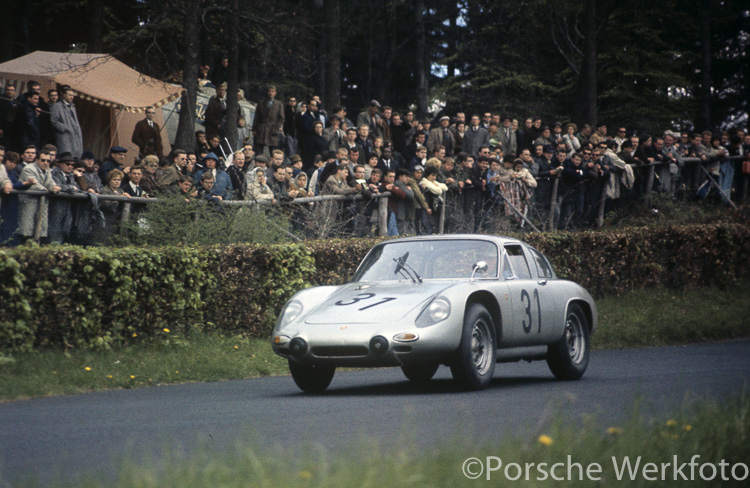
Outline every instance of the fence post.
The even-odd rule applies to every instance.
[[[608,181],[605,181],[602,187],[600,195],[599,205],[597,219],[597,227],[600,228],[603,226],[603,220],[605,208],[606,200],[606,194],[608,183]]]
[[[40,241],[43,227],[44,221],[47,217],[48,202],[46,196],[40,196],[38,202],[37,209],[35,217],[35,225],[33,233],[33,238],[38,242]]]
[[[445,225],[445,216],[447,201],[447,192],[443,192],[443,201],[440,207],[439,223],[438,234],[443,234]]]
[[[554,223],[554,219],[557,202],[557,198],[559,181],[559,177],[555,177],[553,184],[549,213],[547,223],[547,227],[549,231],[553,231]]]
[[[126,234],[127,224],[130,217],[131,209],[131,202],[124,202],[120,221],[119,230],[119,235],[123,236]]]
[[[388,232],[388,197],[380,197],[378,202],[379,226],[379,234],[382,236],[387,236]]]
[[[654,179],[655,175],[655,166],[651,165],[649,168],[646,187],[644,193],[646,196],[650,193],[653,186]]]

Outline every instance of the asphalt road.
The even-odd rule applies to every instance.
[[[544,362],[499,364],[491,388],[480,392],[465,392],[455,389],[448,369],[442,366],[431,385],[419,391],[406,381],[398,368],[337,373],[327,393],[315,396],[301,394],[290,377],[280,377],[90,393],[0,404],[0,486],[14,486],[13,479],[34,477],[44,484],[54,481],[71,480],[83,473],[113,474],[119,460],[126,458],[137,462],[152,462],[162,456],[167,448],[187,455],[198,446],[216,453],[241,443],[295,449],[302,443],[318,444],[333,452],[342,452],[365,436],[385,445],[410,437],[425,446],[439,445],[457,434],[485,441],[511,435],[535,436],[554,412],[563,411],[573,419],[594,413],[602,424],[614,425],[628,414],[636,399],[644,399],[648,415],[665,416],[686,401],[709,397],[721,399],[740,390],[750,377],[750,340],[689,346],[619,350],[594,352],[586,376],[579,382],[555,382]]]

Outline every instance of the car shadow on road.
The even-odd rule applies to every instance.
[[[324,392],[316,394],[304,393],[300,391],[293,391],[288,394],[278,395],[284,397],[305,396],[335,397],[356,396],[394,396],[427,395],[481,394],[483,392],[463,389],[452,378],[436,378],[424,384],[417,384],[405,379],[391,382],[364,383],[360,385],[336,387],[336,377],[330,387]],[[516,376],[512,377],[494,377],[487,390],[498,389],[521,388],[535,385],[553,383],[558,382],[552,377],[526,376]]]

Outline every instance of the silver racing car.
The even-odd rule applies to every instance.
[[[497,362],[546,360],[554,376],[562,380],[578,380],[584,373],[589,362],[590,336],[597,327],[597,308],[590,294],[578,284],[557,278],[548,260],[535,249],[516,239],[478,235],[444,235],[396,239],[378,244],[369,251],[350,282],[340,286],[320,286],[299,291],[285,304],[272,334],[272,346],[275,353],[287,359],[294,382],[305,392],[321,392],[329,386],[337,367],[369,367],[400,366],[408,379],[417,382],[428,382],[441,364],[449,366],[454,379],[465,389],[484,389],[490,382]]]

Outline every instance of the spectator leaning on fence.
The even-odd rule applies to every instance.
[[[200,187],[201,177],[207,173],[211,173],[215,179],[210,193],[215,196],[220,196],[223,201],[227,201],[232,199],[232,186],[230,178],[227,172],[217,167],[219,163],[217,155],[213,153],[209,153],[203,160],[204,169],[197,172],[195,176],[195,186]]]
[[[248,190],[246,200],[257,201],[267,201],[271,203],[276,203],[273,192],[266,182],[266,176],[264,168],[259,167],[254,169],[254,176]]]
[[[110,150],[107,158],[102,163],[99,170],[99,177],[102,182],[108,181],[108,175],[112,170],[117,169],[125,174],[129,171],[129,167],[124,167],[124,161],[127,153],[127,149],[121,146],[113,146]]]
[[[158,181],[158,186],[165,189],[177,186],[181,178],[189,176],[187,172],[187,155],[185,151],[180,149],[174,149],[171,154],[171,164],[164,169],[161,177]]]
[[[14,170],[21,159],[18,154],[12,151],[5,153],[3,162],[0,166],[0,188],[2,188],[2,201],[0,205],[0,244],[5,245],[18,245],[18,237],[16,233],[18,226],[19,196],[8,194],[14,190],[27,190],[37,181],[32,177],[26,180],[21,180]]]
[[[40,231],[39,237],[46,237],[48,233],[48,202],[43,202],[38,196],[19,195],[19,223],[18,232],[22,242],[34,236],[37,225]],[[51,157],[48,152],[42,151],[34,162],[26,166],[21,173],[20,181],[34,181],[28,190],[48,191],[54,194],[60,192],[60,187],[54,182],[49,168]]]
[[[49,241],[55,243],[71,242],[73,237],[72,233],[74,226],[78,201],[67,198],[52,198],[49,203]],[[63,152],[58,159],[56,165],[51,171],[52,179],[60,189],[58,195],[78,193],[80,189],[75,181],[74,166],[77,161],[70,152]]]

